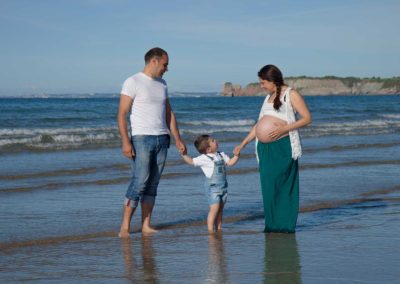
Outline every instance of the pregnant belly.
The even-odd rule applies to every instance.
[[[268,115],[264,115],[257,123],[256,128],[256,136],[260,142],[267,143],[288,135],[287,133],[282,136],[275,139],[274,139],[270,136],[271,132],[278,128],[278,127],[283,126],[287,124],[287,122],[283,120],[273,116]]]

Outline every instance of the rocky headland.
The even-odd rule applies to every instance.
[[[321,77],[310,77],[303,76],[299,77],[291,77],[285,78],[285,83],[298,91],[303,95],[307,96],[320,95],[400,95],[400,77],[396,77],[384,79],[374,77],[372,78],[363,78],[347,77],[343,78],[331,76]],[[261,89],[259,83],[251,83],[244,87],[230,82],[226,82],[220,94],[223,96],[250,96],[265,95],[265,91]]]

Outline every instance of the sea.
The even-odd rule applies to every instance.
[[[238,165],[228,168],[228,199],[224,212],[223,233],[208,235],[205,222],[209,207],[203,192],[203,175],[201,170],[184,164],[172,140],[151,221],[159,232],[153,235],[143,235],[140,231],[140,209],[133,217],[131,239],[117,238],[122,216],[122,205],[130,176],[130,162],[122,154],[116,119],[120,96],[111,94],[67,95],[60,96],[0,97],[0,283],[400,283],[400,112],[400,96],[349,95],[345,96],[306,96],[305,100],[312,114],[313,124],[300,130],[304,154],[300,159],[300,212],[295,234],[264,234],[263,206],[254,143],[250,143],[242,152]],[[193,142],[198,134],[209,134],[218,139],[220,150],[230,155],[256,122],[264,97],[222,97],[215,93],[170,93],[170,103],[176,115],[180,132],[191,156],[197,155]]]

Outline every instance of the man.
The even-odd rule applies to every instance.
[[[168,55],[166,51],[156,47],[148,51],[145,55],[145,67],[142,71],[126,79],[122,88],[118,116],[118,125],[121,138],[123,155],[132,160],[132,177],[125,197],[123,219],[119,235],[121,237],[129,237],[131,219],[140,200],[142,212],[142,233],[153,233],[157,231],[151,227],[151,216],[155,201],[159,180],[163,170],[170,141],[169,132],[173,135],[179,152],[184,152],[186,147],[180,137],[175,116],[169,102],[166,82],[161,78],[168,69]],[[131,139],[129,138],[128,131],[127,116],[130,112]]]

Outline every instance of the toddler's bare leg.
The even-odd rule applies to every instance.
[[[211,233],[213,233],[215,229],[215,227],[216,221],[220,206],[220,203],[216,203],[218,204],[213,204],[209,206],[209,211],[207,221],[208,232]]]
[[[222,229],[223,212],[224,207],[224,203],[221,202],[219,208],[216,219],[215,226],[216,230],[218,231]]]

